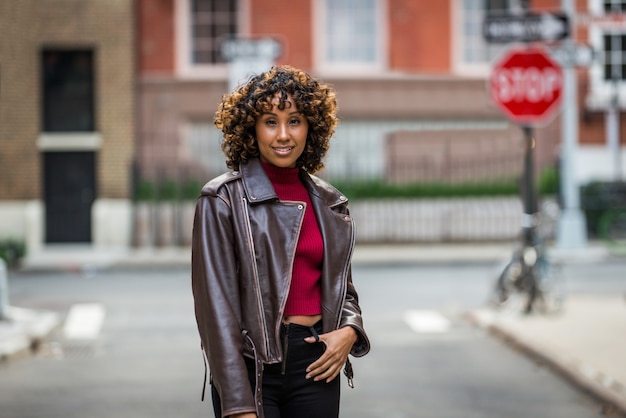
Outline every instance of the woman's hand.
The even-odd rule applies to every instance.
[[[322,356],[308,367],[306,378],[308,379],[313,378],[316,382],[325,379],[327,384],[338,376],[347,359],[352,347],[356,342],[358,338],[357,332],[351,326],[347,326],[324,334],[319,334],[319,341],[325,344],[326,349]],[[315,337],[307,337],[304,342],[311,343],[316,343]]]

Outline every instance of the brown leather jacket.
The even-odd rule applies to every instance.
[[[261,417],[260,388],[250,388],[244,356],[256,359],[258,370],[262,373],[262,364],[281,363],[282,356],[279,332],[291,279],[293,261],[304,213],[304,203],[279,200],[258,159],[241,166],[239,171],[228,172],[208,182],[203,188],[196,207],[192,248],[192,284],[197,324],[214,385],[220,394],[223,416],[254,411]],[[350,352],[355,357],[366,355],[370,346],[363,325],[358,299],[351,277],[351,257],[354,245],[354,226],[347,207],[347,198],[321,179],[301,171],[301,178],[311,197],[311,201],[324,242],[324,259],[322,271],[322,317],[324,333],[345,326],[353,326],[360,337]]]

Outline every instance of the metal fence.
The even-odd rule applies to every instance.
[[[336,132],[322,177],[345,184],[352,182],[376,181],[383,185],[398,185],[436,183],[440,185],[486,184],[506,181],[513,185],[522,172],[523,150],[521,138],[504,141],[496,135],[490,135],[489,129],[501,129],[497,123],[483,123],[468,127],[466,123],[434,130],[432,124],[421,131],[397,130],[416,126],[394,126],[387,122],[370,127],[374,134],[368,136],[363,126],[354,124]],[[190,244],[195,201],[203,183],[226,170],[219,142],[221,136],[209,123],[195,123],[176,134],[150,133],[142,135],[134,173],[134,245],[139,246],[186,246]],[[357,241],[362,242],[412,242],[506,240],[515,238],[520,228],[522,207],[518,195],[496,197],[351,199],[350,207],[357,224]],[[538,172],[552,162],[544,157],[537,165]]]

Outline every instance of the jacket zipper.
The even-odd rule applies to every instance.
[[[348,261],[344,266],[344,271],[343,269],[342,277],[345,279],[341,281],[342,285],[342,295],[339,307],[338,308],[338,315],[336,324],[335,329],[339,328],[341,322],[343,305],[344,305],[347,294],[346,282],[347,278],[347,274],[350,264]],[[352,226],[351,230],[350,245],[350,249],[348,255],[347,260],[350,260],[353,252],[354,247],[355,235],[354,227]],[[343,216],[349,216],[348,214]]]
[[[304,202],[294,201],[279,201],[282,203],[294,204],[303,206],[302,213],[298,227],[297,231],[297,235],[295,240],[296,244],[293,249],[293,253],[291,258],[290,265],[288,271],[291,272],[293,271],[293,265],[295,258],[295,253],[300,234],[305,211],[306,211],[306,205]],[[283,375],[285,374],[286,364],[286,357],[288,346],[287,339],[287,335],[283,339],[282,346],[283,350],[282,357],[282,362],[281,370]],[[279,336],[280,331],[280,327],[282,323],[282,320],[287,299],[286,296],[279,310],[278,323],[277,331]],[[291,285],[292,277],[292,273],[290,273],[287,289],[287,297]],[[288,330],[288,323],[287,325],[287,332]]]
[[[284,375],[286,374],[286,367],[288,350],[289,328],[290,324],[286,323],[288,324],[285,324],[285,333],[283,339],[282,351],[283,351],[282,355],[281,370],[281,374]]]
[[[258,306],[263,327],[266,354],[270,352],[267,324],[265,317],[262,297],[261,293],[257,267],[255,257],[254,243],[251,228],[249,222],[249,216],[247,202],[247,200],[244,196],[243,201],[243,207],[245,223],[250,245],[250,252],[253,258],[252,265],[256,284],[255,288],[258,302]]]

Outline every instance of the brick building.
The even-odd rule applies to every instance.
[[[69,237],[68,241],[86,240],[107,245],[131,243],[131,161],[136,161],[138,179],[156,182],[205,180],[224,170],[219,134],[211,123],[217,104],[232,83],[232,72],[220,53],[221,41],[227,37],[275,39],[282,49],[275,61],[302,68],[332,84],[338,93],[340,119],[323,174],[330,178],[373,178],[391,181],[412,181],[426,178],[455,181],[460,173],[451,169],[469,161],[471,167],[483,167],[499,161],[494,174],[505,176],[521,171],[523,151],[522,131],[497,111],[485,92],[492,62],[508,45],[487,44],[482,36],[482,23],[487,11],[519,12],[528,4],[533,11],[559,11],[562,0],[360,0],[298,0],[294,2],[275,0],[24,0],[0,1],[0,142],[0,220],[3,231],[28,237],[30,243],[55,242],[49,205],[50,178],[74,156],[94,173],[93,195],[86,194],[83,216],[91,204],[89,236]],[[626,33],[622,11],[626,9],[626,1],[577,0],[573,32],[577,43],[590,45],[598,53],[592,66],[578,68],[579,141],[574,162],[578,183],[615,177],[614,149],[607,139],[607,113],[615,96],[623,103]],[[47,93],[44,75],[56,51],[80,68],[83,61],[91,62],[91,78],[79,86],[91,85],[91,96],[83,97],[94,109],[70,127],[52,122],[58,114],[46,108],[48,94],[54,100],[54,87]],[[559,153],[560,121],[558,117],[535,132],[538,168],[555,163]]]
[[[44,244],[86,242],[109,246],[128,245],[131,209],[130,176],[135,144],[135,91],[134,0],[3,0],[0,5],[0,238],[24,238],[30,251]]]
[[[220,97],[228,90],[228,67],[219,52],[220,41],[226,36],[249,38],[270,37],[281,42],[282,52],[276,61],[305,69],[335,86],[338,92],[341,120],[327,161],[325,174],[331,177],[369,176],[397,179],[406,177],[406,173],[398,173],[397,168],[417,159],[436,168],[444,162],[449,166],[455,162],[441,153],[463,143],[470,157],[478,162],[487,155],[498,155],[521,164],[522,134],[492,104],[485,92],[492,61],[509,45],[487,44],[482,35],[482,22],[487,10],[515,12],[529,4],[531,11],[560,11],[561,0],[465,0],[428,1],[422,0],[373,0],[361,1],[299,0],[296,7],[286,7],[284,2],[276,0],[203,1],[199,0],[138,0],[140,13],[139,60],[139,158],[143,176],[194,176],[198,172],[210,177],[223,169],[218,133],[212,127],[212,116]],[[622,15],[611,12],[626,8],[624,1],[577,0],[576,6],[579,17],[572,30],[578,43],[592,46],[598,53],[593,66],[578,68],[580,136],[576,157],[576,170],[579,182],[613,176],[611,151],[606,141],[605,113],[609,105],[611,88],[607,80],[604,49],[613,48],[614,57],[622,57],[622,42],[608,46],[607,36],[624,29]],[[538,166],[554,164],[559,152],[560,122],[558,117],[536,131]],[[179,172],[167,172],[173,155]],[[465,137],[480,139],[473,148]],[[424,147],[428,141],[447,147]],[[613,26],[606,25],[609,12]],[[547,48],[559,49],[557,42]],[[433,155],[423,155],[427,148]]]

